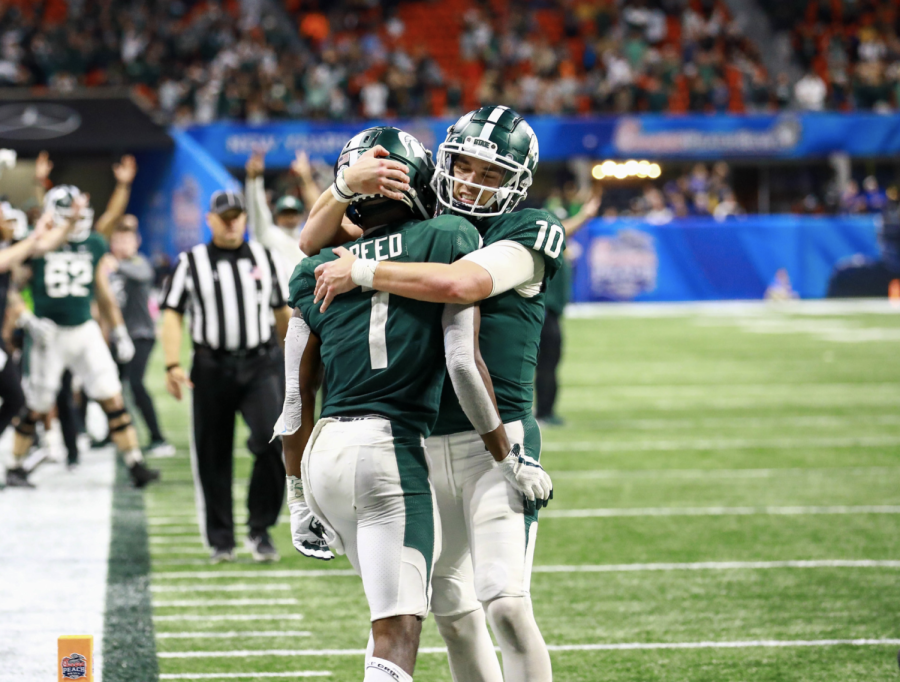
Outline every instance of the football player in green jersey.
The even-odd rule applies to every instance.
[[[429,609],[430,578],[441,538],[423,444],[434,428],[443,390],[455,395],[479,436],[479,445],[498,461],[518,455],[518,446],[510,446],[492,398],[486,369],[477,365],[475,309],[471,306],[434,304],[365,289],[342,296],[326,315],[314,304],[315,268],[337,257],[329,251],[300,262],[290,281],[290,302],[296,309],[286,338],[286,397],[280,430],[284,444],[294,545],[303,555],[330,560],[329,546],[345,552],[363,581],[373,624],[373,648],[366,664],[365,682],[411,680],[421,625]],[[332,197],[344,206],[362,234],[346,248],[374,262],[431,262],[449,264],[479,248],[480,235],[464,217],[447,215],[431,218],[435,198],[428,185],[434,168],[429,154],[417,139],[395,128],[377,127],[361,132],[347,144],[337,163]],[[354,166],[366,167],[373,158],[407,169],[408,189],[396,191],[402,201],[377,193],[361,195],[352,189]],[[312,427],[317,381],[323,369],[324,395],[321,420]]]
[[[538,159],[538,141],[526,120],[505,106],[487,106],[465,115],[451,127],[439,149],[433,183],[441,213],[469,217],[484,238],[484,248],[451,264],[380,262],[337,248],[339,259],[317,267],[317,298],[325,311],[335,296],[361,285],[383,292],[428,301],[463,304],[481,301],[480,349],[491,376],[501,416],[511,440],[523,448],[518,458],[495,465],[478,446],[477,437],[452,393],[443,393],[439,420],[426,449],[442,521],[443,541],[441,558],[435,564],[433,609],[438,627],[447,644],[453,680],[500,682],[500,671],[484,623],[484,609],[501,649],[506,681],[550,682],[552,675],[548,651],[534,619],[530,597],[530,578],[537,528],[537,509],[543,500],[512,494],[510,483],[517,477],[540,473],[541,433],[532,415],[533,382],[543,321],[545,283],[561,267],[566,234],[556,217],[545,211],[532,209],[514,210],[530,187]],[[323,194],[304,229],[308,254],[324,247],[335,230],[340,209]]]
[[[34,441],[36,424],[52,409],[61,387],[62,374],[68,369],[81,380],[87,396],[99,403],[107,416],[112,439],[123,454],[135,486],[141,487],[158,478],[160,473],[145,467],[136,432],[123,401],[118,369],[99,327],[91,313],[91,303],[96,300],[100,313],[110,325],[120,359],[128,361],[135,351],[110,288],[106,270],[101,260],[108,250],[106,239],[92,230],[93,214],[84,196],[75,186],[63,185],[52,189],[45,197],[45,210],[52,213],[57,224],[72,220],[75,224],[68,236],[68,241],[55,250],[31,260],[35,324],[30,325],[24,363],[26,404],[16,428],[13,453],[18,464],[23,461]]]

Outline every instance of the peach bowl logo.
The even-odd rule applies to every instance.
[[[61,662],[62,674],[63,678],[68,679],[79,679],[87,677],[87,663],[86,658],[82,655],[77,653],[73,653],[68,656],[63,658]]]
[[[652,236],[637,229],[623,229],[614,236],[595,238],[591,243],[588,256],[591,270],[591,288],[593,296],[609,300],[631,300],[643,293],[651,292],[656,288],[658,272],[658,258]]]

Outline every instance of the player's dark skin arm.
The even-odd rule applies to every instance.
[[[299,382],[302,408],[301,413],[301,427],[293,434],[282,436],[285,465],[287,475],[301,478],[301,466],[302,456],[315,424],[315,410],[316,396],[321,383],[322,372],[321,349],[321,341],[318,336],[311,332],[301,359],[299,370]],[[295,309],[292,317],[302,317],[299,311]]]

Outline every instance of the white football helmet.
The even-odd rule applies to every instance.
[[[12,237],[13,241],[19,241],[25,238],[28,233],[28,220],[25,212],[15,208],[8,202],[3,201],[0,205],[0,211],[4,220],[12,223],[13,228],[12,233]]]
[[[50,190],[44,198],[44,210],[50,210],[53,214],[53,223],[57,226],[70,219],[73,213],[73,206],[75,199],[81,195],[81,191],[73,185],[59,185]],[[74,242],[84,241],[90,234],[94,220],[94,210],[88,205],[79,218],[69,235],[69,241]]]

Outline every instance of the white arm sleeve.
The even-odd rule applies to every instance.
[[[269,235],[272,228],[273,218],[267,202],[263,176],[250,179],[246,179],[245,190],[247,204],[248,228],[252,238],[270,248],[276,248],[270,243]]]
[[[285,398],[282,413],[275,427],[275,436],[291,435],[299,429],[301,424],[302,405],[300,390],[299,373],[301,360],[309,339],[310,329],[303,318],[291,317],[286,334],[284,350],[285,360]]]
[[[445,304],[442,318],[446,363],[454,389],[464,412],[479,434],[489,433],[499,427],[501,422],[493,403],[475,362],[474,335],[474,306],[464,306],[456,304]]]
[[[464,256],[463,259],[475,262],[486,270],[492,278],[493,284],[490,296],[494,296],[525,285],[538,284],[542,281],[544,273],[544,260],[539,254],[519,243],[509,240],[502,240]]]

